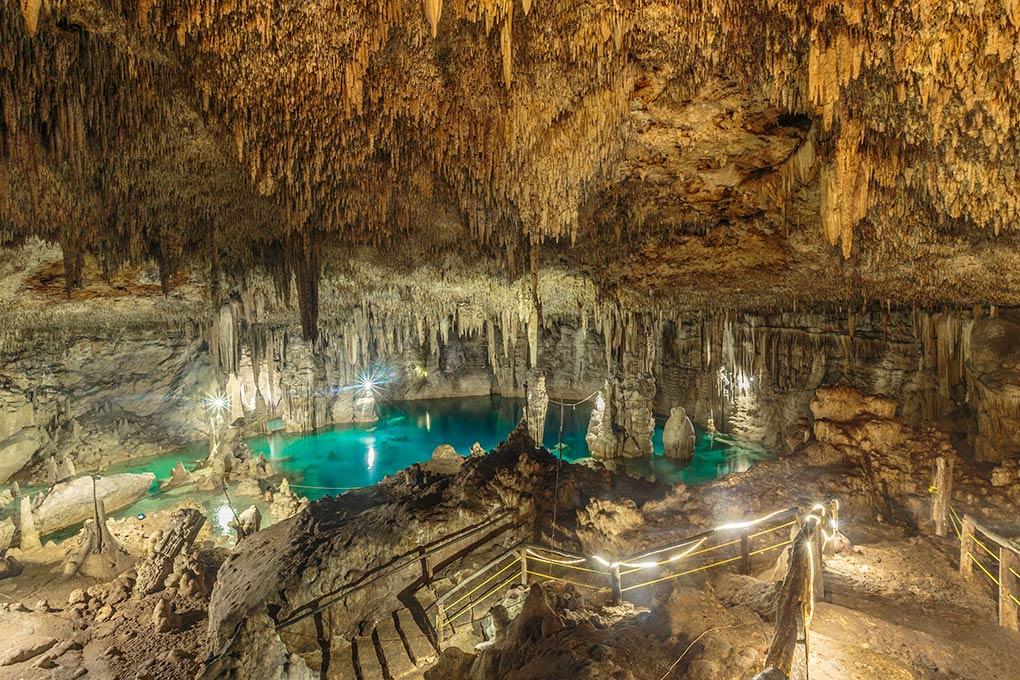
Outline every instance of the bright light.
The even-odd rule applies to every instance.
[[[600,393],[595,400],[595,409],[599,411],[603,410],[605,406],[605,400]]]
[[[209,393],[202,399],[206,410],[212,414],[221,414],[229,410],[231,403],[229,397],[221,393]]]
[[[419,364],[415,364],[412,369],[414,376],[418,378],[428,378],[428,373],[427,369],[423,366]]]
[[[222,534],[229,534],[231,530],[230,523],[234,521],[234,512],[228,504],[224,504],[217,509],[216,516],[216,524]]]
[[[374,438],[367,441],[367,448],[366,465],[367,469],[371,470],[374,466],[376,461],[376,451],[375,447]]]
[[[724,531],[747,528],[759,524],[783,513],[787,512],[787,509],[782,509],[769,514],[765,516],[751,521],[739,522],[725,524],[715,528],[714,531]]]
[[[376,397],[379,392],[379,388],[383,386],[388,381],[388,377],[385,372],[372,369],[358,375],[354,387],[359,390],[362,396]]]
[[[739,375],[737,379],[737,385],[739,389],[743,392],[747,392],[750,388],[753,382],[753,378],[749,377],[745,375]]]

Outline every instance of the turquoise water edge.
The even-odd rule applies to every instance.
[[[524,400],[487,396],[381,403],[379,421],[367,425],[339,426],[312,433],[276,433],[248,441],[250,448],[262,454],[310,500],[377,483],[386,476],[431,457],[432,451],[441,444],[451,444],[461,455],[467,455],[475,441],[488,451],[504,440],[522,416]],[[698,430],[693,461],[680,466],[662,457],[662,422],[658,422],[653,436],[654,458],[626,464],[628,473],[644,476],[653,475],[661,482],[672,484],[679,482],[694,485],[708,482],[732,472],[740,472],[773,455],[760,445]],[[133,461],[116,467],[115,472],[154,472],[158,480],[167,478],[178,461],[191,468],[205,456],[205,444],[197,444],[157,458]],[[564,409],[562,443],[564,460],[573,462],[589,456],[584,438],[591,410],[591,403]],[[560,408],[551,404],[547,418],[543,445],[556,453],[560,423]]]

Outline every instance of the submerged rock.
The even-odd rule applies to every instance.
[[[663,435],[664,455],[668,458],[678,461],[687,461],[693,458],[695,446],[695,432],[693,424],[683,407],[677,406],[672,409],[670,415],[665,424]]]
[[[42,535],[75,525],[91,517],[94,511],[93,498],[93,478],[85,476],[71,481],[55,485],[39,505],[33,509],[35,528]],[[153,473],[124,473],[99,477],[95,482],[95,496],[101,498],[109,512],[114,512],[131,505],[146,495],[155,479]]]

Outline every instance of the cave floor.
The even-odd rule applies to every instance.
[[[886,536],[872,538],[848,551],[826,560],[826,600],[816,605],[810,642],[810,677],[814,680],[843,680],[847,678],[919,679],[964,678],[976,680],[1004,680],[1020,677],[1015,661],[1020,657],[1020,636],[996,625],[996,603],[983,582],[967,582],[958,574],[953,542],[939,543],[926,537],[901,539],[884,532]]]
[[[816,605],[810,640],[810,679],[843,680],[848,678],[1009,680],[1019,677],[1015,664],[1020,655],[1020,635],[996,626],[993,594],[981,580],[966,582],[958,573],[955,540],[904,536],[900,530],[874,521],[845,527],[854,545],[840,554],[826,557],[826,598]],[[56,640],[54,646],[23,661],[0,665],[0,679],[134,678],[142,667],[154,671],[149,678],[193,677],[196,661],[204,656],[205,618],[198,611],[186,629],[174,634],[151,634],[151,601],[127,605],[115,620],[92,624],[78,631],[62,609],[71,590],[96,583],[84,578],[65,579],[61,574],[63,548],[50,545],[26,556],[24,575],[0,582],[0,640],[13,641],[0,651],[0,664],[11,649],[39,641]],[[664,669],[650,663],[635,671],[634,677],[662,680]],[[747,679],[723,668],[723,677]],[[38,601],[46,599],[53,610],[43,611]],[[422,677],[417,670],[403,677]],[[669,655],[665,646],[656,657]],[[457,640],[467,647],[471,640]]]

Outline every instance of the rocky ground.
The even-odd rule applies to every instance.
[[[761,670],[775,623],[775,593],[785,571],[780,553],[756,557],[750,577],[719,569],[637,590],[622,605],[611,605],[608,589],[594,591],[563,584],[532,585],[517,616],[483,647],[470,631],[451,640],[440,657],[419,654],[417,665],[398,667],[384,624],[417,606],[430,618],[431,601],[522,538],[585,554],[621,555],[669,542],[702,529],[791,506],[804,509],[831,496],[842,501],[840,551],[826,557],[825,596],[815,606],[807,655],[812,678],[971,678],[976,680],[1012,678],[1020,637],[997,626],[995,599],[983,581],[966,582],[959,573],[956,538],[934,538],[925,515],[930,456],[947,452],[930,431],[907,427],[891,413],[858,393],[837,392],[818,398],[815,437],[795,453],[699,488],[670,487],[613,473],[598,464],[564,466],[555,495],[556,461],[520,431],[492,452],[457,460],[440,452],[421,474],[396,474],[375,488],[304,506],[295,498],[287,506],[297,514],[243,540],[231,551],[213,543],[208,524],[169,561],[159,561],[188,504],[140,518],[108,522],[112,533],[130,555],[135,567],[114,578],[65,577],[63,567],[74,541],[16,553],[25,571],[0,582],[0,636],[13,642],[0,653],[0,678],[312,678],[324,668],[323,638],[330,657],[328,678],[535,680],[566,678],[745,680]],[[502,506],[525,523],[494,539],[436,557],[432,583],[423,585],[415,548],[454,530],[467,530]],[[1015,503],[1013,478],[992,486],[984,469],[959,462],[956,500],[962,512],[986,511],[1000,521]],[[322,619],[307,618],[277,634],[273,623],[293,618],[319,604]],[[411,628],[398,629],[404,645],[419,641]],[[365,584],[358,592],[333,598],[351,584]],[[374,644],[381,666],[366,663]],[[550,525],[553,504],[558,510],[558,528]],[[867,469],[885,481],[878,491]],[[402,567],[399,555],[413,556]]]

